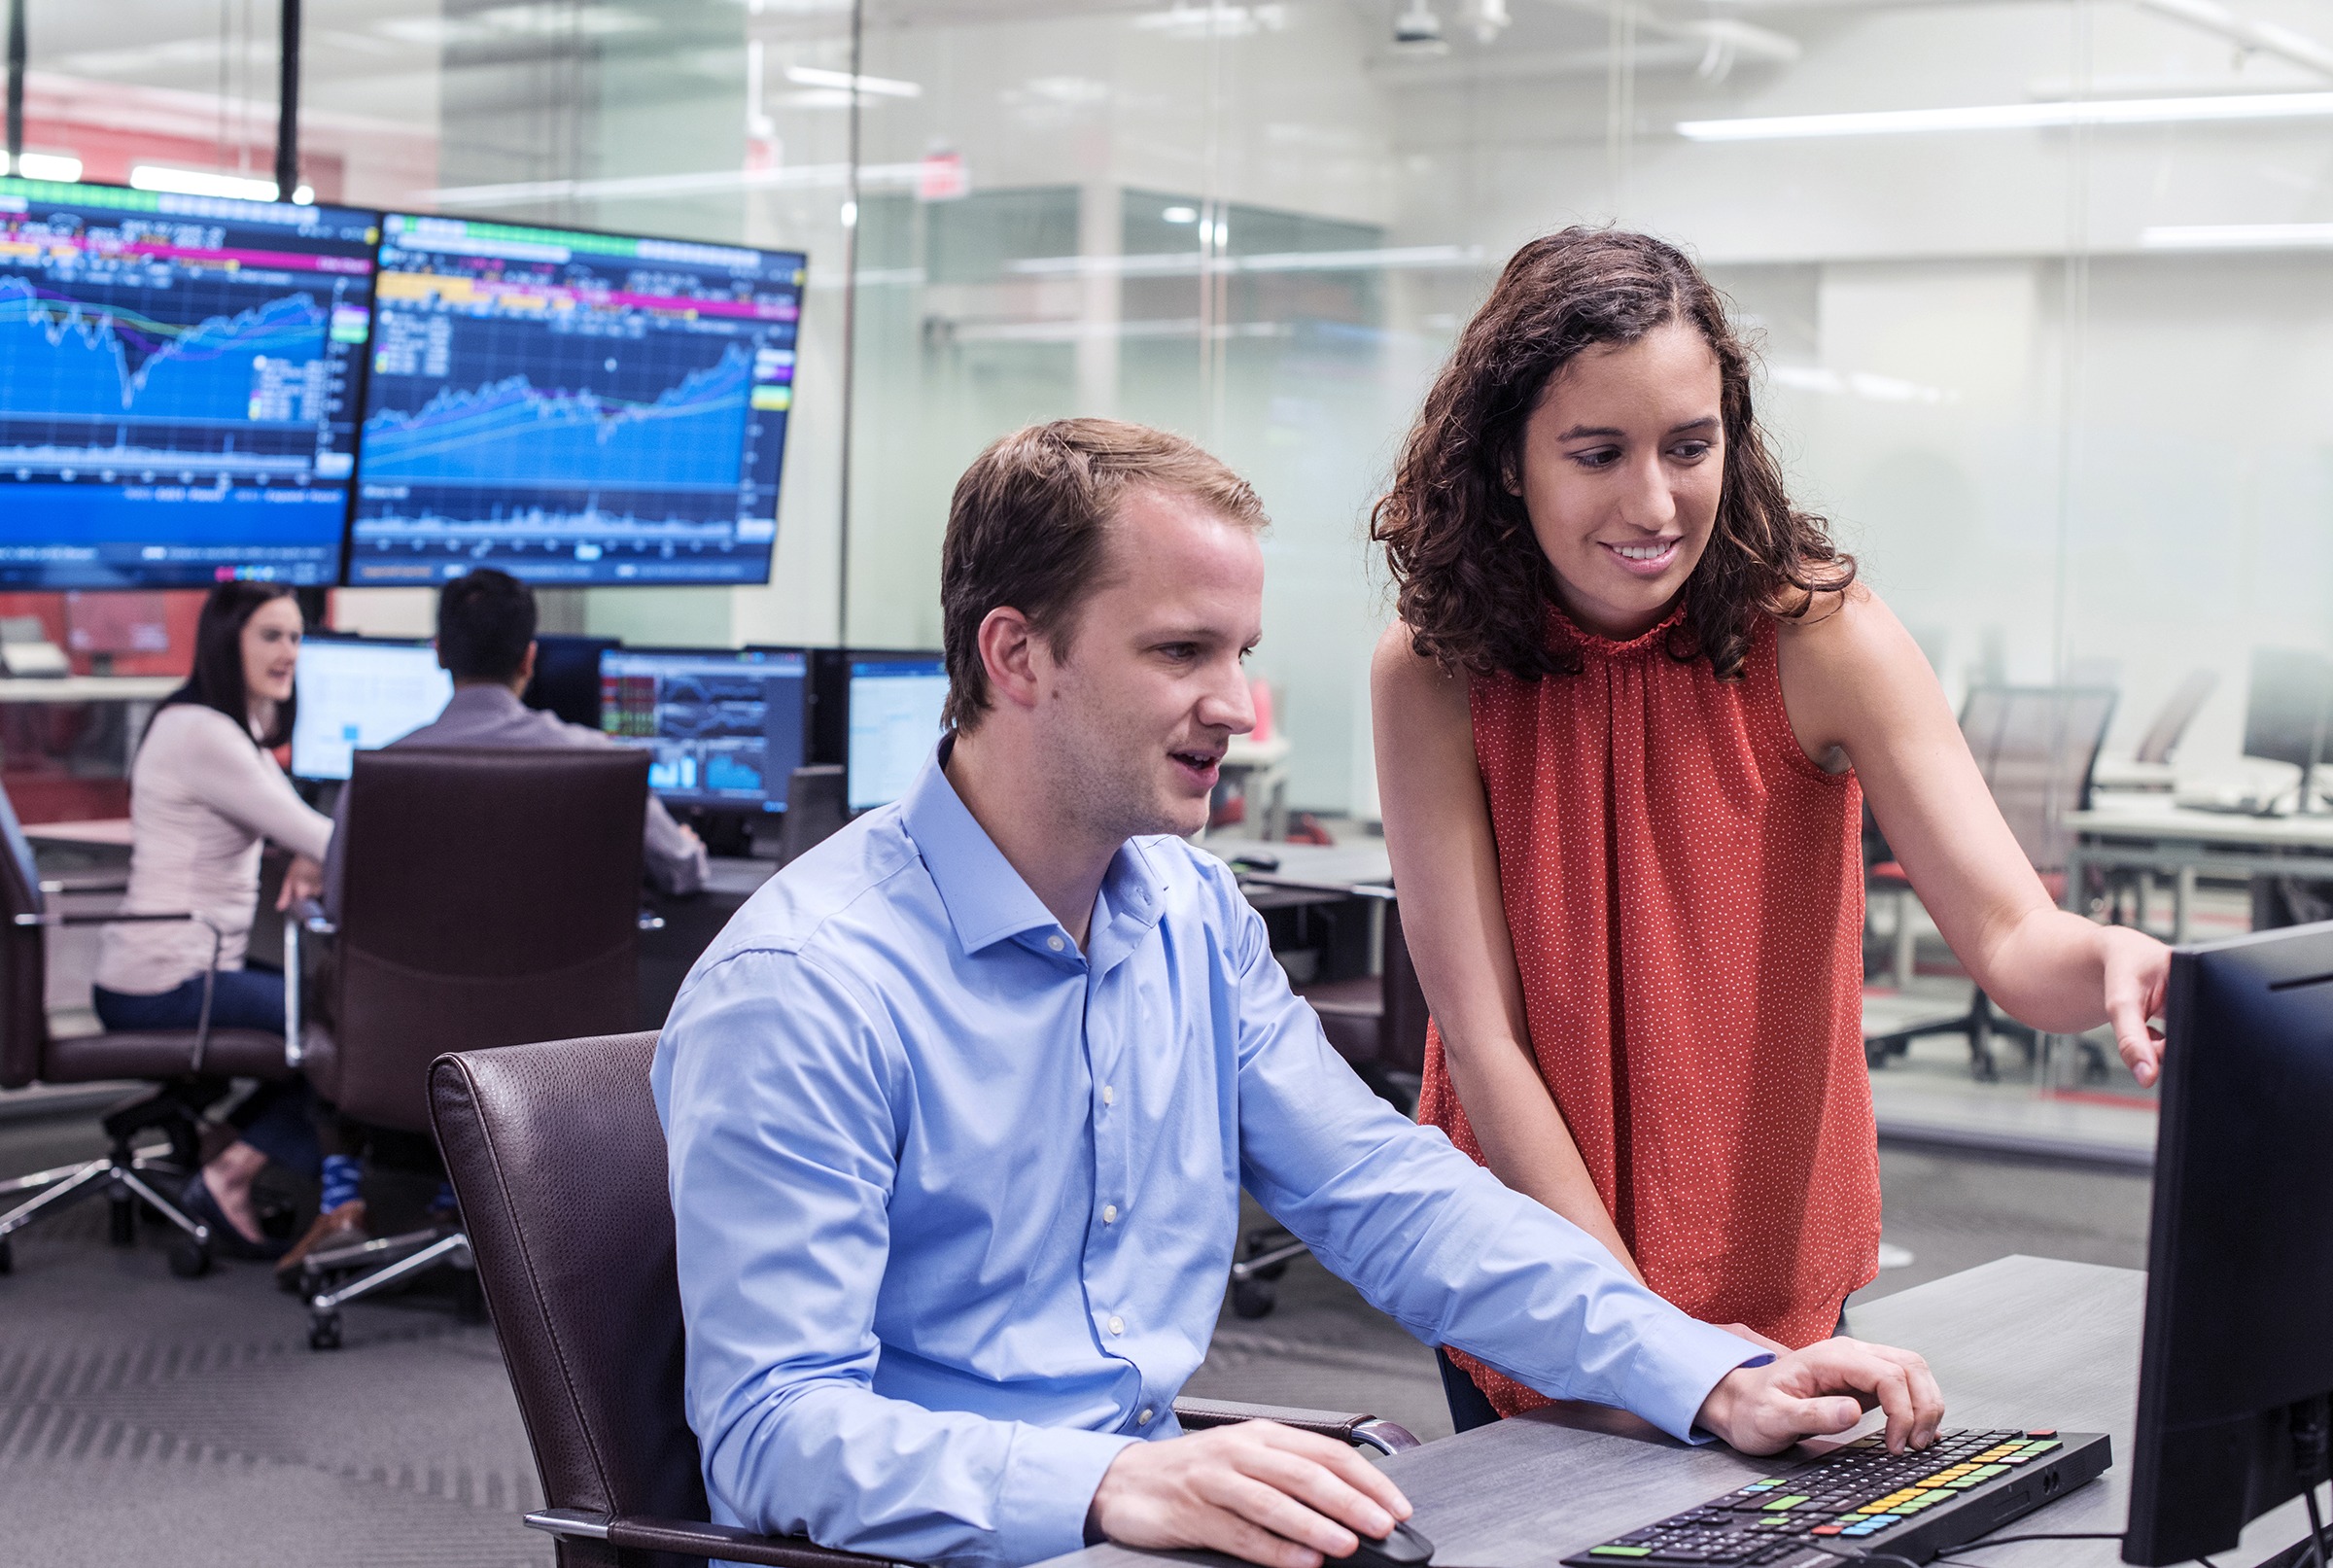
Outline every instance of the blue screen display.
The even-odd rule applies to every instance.
[[[42,588],[198,585],[236,576],[315,585],[336,580],[356,444],[356,386],[369,326],[377,215],[335,207],[245,201],[0,177],[0,583]]]
[[[807,655],[800,651],[655,651],[609,648],[600,654],[601,727],[611,739],[651,752],[649,787],[669,803],[775,813],[784,808],[792,771],[803,764],[809,679]]]
[[[373,338],[349,575],[354,584],[429,583],[488,564],[540,583],[759,583],[769,578],[804,272],[800,254],[393,214],[383,220],[379,319]]]

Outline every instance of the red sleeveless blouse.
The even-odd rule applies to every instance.
[[[1704,657],[1679,663],[1665,645],[1683,611],[1637,639],[1618,643],[1590,636],[1551,613],[1550,637],[1581,651],[1582,673],[1540,679],[1475,678],[1470,698],[1474,744],[1489,805],[1502,887],[1536,1062],[1604,1202],[1654,1290],[1696,1319],[1741,1323],[1793,1346],[1828,1337],[1846,1295],[1874,1276],[1881,1217],[1875,1128],[1861,1030],[1863,894],[1860,783],[1820,769],[1801,750],[1782,703],[1773,622],[1759,618],[1739,679],[1720,682]],[[1448,1078],[1438,1028],[1429,1030],[1419,1120],[1440,1127],[1478,1163],[1483,1156]],[[1453,1350],[1503,1415],[1549,1401]]]

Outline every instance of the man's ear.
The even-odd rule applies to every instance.
[[[1008,606],[992,610],[981,623],[976,642],[993,701],[1031,710],[1040,702],[1040,661],[1047,657],[1042,642],[1021,610]]]
[[[517,673],[516,683],[521,690],[531,683],[535,673],[539,651],[539,644],[531,640],[527,646]]]

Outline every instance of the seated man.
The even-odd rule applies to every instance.
[[[1180,1435],[1170,1403],[1204,1355],[1234,1254],[1241,1185],[1333,1269],[1427,1344],[1454,1343],[1549,1395],[1625,1407],[1680,1440],[1707,1434],[1759,1453],[1856,1423],[1866,1399],[1886,1408],[1891,1446],[1933,1442],[1942,1402],[1918,1356],[1842,1339],[1781,1355],[1687,1317],[1636,1283],[1596,1242],[1382,1103],[1331,1051],[1226,866],[1175,838],[1201,828],[1227,742],[1253,723],[1241,660],[1260,636],[1263,512],[1250,487],[1188,441],[1127,424],[1074,419],[999,439],[958,482],[944,541],[942,597],[949,731],[908,792],[788,866],[748,903],[685,983],[655,1055],[651,1085],[667,1135],[687,1341],[687,1403],[715,1519],[907,1561],[1030,1563],[1104,1538],[1142,1548],[1208,1547],[1279,1568],[1312,1568],[1390,1530],[1410,1507],[1384,1475],[1339,1444],[1264,1422]]]
[[[602,732],[563,721],[554,714],[526,707],[519,698],[534,677],[537,606],[530,586],[496,569],[479,568],[441,586],[437,604],[435,647],[439,664],[453,679],[454,692],[437,718],[390,744],[400,747],[549,749],[617,745]],[[674,819],[661,801],[650,795],[646,805],[644,846],[647,880],[666,892],[683,894],[701,890],[707,876],[707,851],[699,836]],[[325,871],[327,911],[336,915],[343,875],[339,824],[345,822],[351,790],[343,788],[335,815],[335,829]]]

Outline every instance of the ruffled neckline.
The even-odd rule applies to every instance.
[[[1676,607],[1658,622],[1637,636],[1624,640],[1608,637],[1582,627],[1567,614],[1559,605],[1551,603],[1547,608],[1547,634],[1550,645],[1573,648],[1583,653],[1609,658],[1623,657],[1665,646],[1667,635],[1685,621],[1688,606],[1682,597]]]

